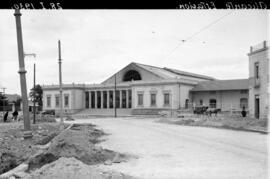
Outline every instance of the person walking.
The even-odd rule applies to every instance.
[[[242,114],[242,117],[246,117],[246,113],[245,106],[243,106],[241,114]]]
[[[17,120],[18,113],[16,109],[12,114],[13,116],[13,121],[19,122]]]
[[[4,116],[4,122],[7,122],[8,115],[8,111],[7,111]]]

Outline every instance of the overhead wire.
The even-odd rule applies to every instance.
[[[180,41],[173,49],[164,59],[164,60],[168,60],[169,57],[173,54],[176,49],[177,49],[182,45],[189,40],[193,38],[197,35],[201,33],[212,26],[213,25],[220,21],[224,18],[232,14],[235,11],[231,11],[231,12],[226,14],[219,18],[207,25],[202,28],[198,31],[193,34],[185,39]]]

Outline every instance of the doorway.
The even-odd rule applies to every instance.
[[[259,95],[255,95],[255,118],[257,118],[257,120],[260,116],[259,117],[260,111],[260,102]]]

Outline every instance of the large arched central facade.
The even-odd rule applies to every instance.
[[[126,72],[123,76],[123,80],[124,82],[127,81],[133,81],[134,79],[134,81],[138,80],[142,80],[141,76],[139,72],[135,70],[130,70]]]

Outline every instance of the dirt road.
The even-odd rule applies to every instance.
[[[103,119],[99,118],[97,119],[85,119],[73,121],[74,122],[89,122],[97,125],[107,133],[112,134],[107,136],[107,140],[100,144],[102,147],[123,153],[126,153],[138,156],[138,159],[133,159],[127,162],[108,166],[102,165],[99,167],[104,168],[113,169],[135,177],[151,179],[191,179],[195,178],[216,179],[264,179],[268,178],[267,174],[269,166],[268,159],[267,142],[269,145],[269,136],[257,133],[237,131],[209,128],[184,126],[156,123],[150,120],[116,118],[107,118]]]

